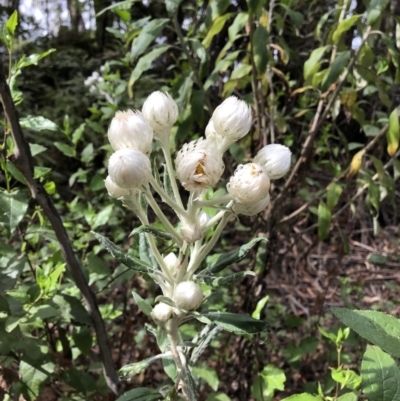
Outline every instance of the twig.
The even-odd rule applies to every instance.
[[[110,348],[108,341],[106,328],[98,307],[95,295],[89,286],[83,273],[80,265],[75,255],[68,235],[60,217],[50,197],[45,190],[41,183],[33,178],[34,167],[32,155],[27,141],[20,126],[18,114],[14,104],[12,98],[5,74],[3,62],[0,59],[0,95],[4,110],[5,115],[10,125],[11,134],[15,145],[13,153],[9,159],[24,177],[31,193],[32,198],[40,205],[53,228],[66,264],[75,282],[81,293],[93,322],[101,355],[104,375],[108,386],[117,396],[120,392],[120,386],[118,376],[115,369]]]

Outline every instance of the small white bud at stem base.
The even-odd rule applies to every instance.
[[[174,294],[174,300],[178,308],[185,310],[194,310],[199,307],[203,300],[203,293],[201,289],[195,282],[191,281],[186,281],[179,283],[175,289]]]

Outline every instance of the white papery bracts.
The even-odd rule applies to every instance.
[[[185,281],[180,283],[179,283],[175,289],[174,294],[174,300],[178,308],[189,311],[190,310],[194,310],[199,307],[203,300],[203,293],[200,287],[195,282],[191,281]]]
[[[159,91],[155,91],[145,101],[142,108],[142,113],[147,120],[154,131],[154,135],[157,139],[162,140],[169,136],[170,131],[172,127],[177,120],[179,115],[178,107],[176,103],[169,94],[165,94]]]
[[[108,132],[108,138],[112,147],[115,151],[128,148],[137,149],[145,154],[149,154],[152,148],[153,134],[153,130],[140,111],[126,110],[128,111],[117,111],[115,116],[112,120]]]
[[[270,202],[270,196],[269,193],[266,197],[256,202],[242,203],[234,203],[232,210],[235,214],[240,215],[238,214],[249,216],[253,216],[261,212],[266,209]]]
[[[173,272],[178,266],[179,261],[175,253],[171,252],[163,258],[164,261],[168,269]]]
[[[181,229],[181,233],[183,240],[187,242],[188,243],[193,243],[197,241],[202,238],[202,232],[199,226],[195,223],[187,223],[183,225]]]
[[[231,178],[227,186],[228,191],[236,202],[241,203],[247,203],[251,202],[254,203],[264,198],[268,195],[270,187],[270,181],[265,169],[258,164],[254,163],[250,163],[238,166],[234,174]]]
[[[213,143],[201,138],[201,139],[185,144],[179,152],[175,160],[176,171],[177,177],[185,189],[189,191],[200,190],[205,189],[209,187],[213,187],[220,179],[224,170],[224,165],[221,152],[213,145]]]
[[[128,189],[140,189],[142,186],[147,184],[150,180],[152,173],[150,161],[146,155],[140,151],[135,149],[121,149],[112,154],[109,160],[108,173],[114,183],[121,188]]]
[[[130,195],[131,194],[131,190],[119,187],[111,178],[109,175],[108,175],[105,181],[105,186],[109,195],[110,196],[116,199],[120,199],[121,197],[125,197]]]
[[[262,165],[265,169],[270,179],[273,180],[281,178],[289,171],[291,163],[291,153],[288,147],[278,144],[272,144],[264,147],[260,150],[252,162]]]
[[[164,303],[160,303],[156,305],[151,313],[152,318],[157,322],[165,323],[166,322],[171,318],[173,312],[173,308],[170,306]]]

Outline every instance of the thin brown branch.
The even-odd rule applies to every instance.
[[[110,348],[108,341],[106,328],[98,307],[95,295],[90,288],[85,278],[78,260],[74,252],[68,235],[60,217],[53,203],[51,198],[47,193],[41,183],[33,178],[34,167],[32,155],[27,141],[20,126],[18,114],[12,98],[6,77],[3,63],[0,59],[0,96],[6,118],[9,123],[12,137],[15,145],[13,153],[9,159],[24,177],[31,193],[33,200],[39,204],[50,223],[55,233],[61,249],[63,257],[75,283],[79,289],[86,304],[87,309],[92,319],[94,328],[96,332],[97,340],[101,355],[103,370],[108,386],[115,394],[119,394],[120,388],[118,376],[115,369]]]

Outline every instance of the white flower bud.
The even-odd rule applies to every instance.
[[[174,300],[178,308],[185,310],[194,310],[199,307],[203,300],[203,293],[200,287],[195,282],[191,281],[186,281],[179,283],[175,289],[174,296]]]
[[[239,215],[240,214],[248,216],[253,216],[261,212],[266,209],[270,202],[270,197],[269,193],[266,197],[256,202],[242,203],[234,203],[233,208],[232,207],[233,212]]]
[[[151,315],[153,319],[157,322],[167,322],[171,317],[173,311],[172,307],[164,303],[159,303],[154,307],[152,312]]]
[[[212,142],[221,153],[224,153],[234,142],[234,141],[217,133],[217,131],[215,130],[212,118],[211,118],[205,130],[205,135],[207,139],[207,141]]]
[[[147,156],[138,150],[134,149],[121,149],[112,154],[109,160],[108,173],[114,183],[122,188],[129,189],[139,188],[149,182],[152,173],[150,161]]]
[[[108,138],[111,145],[115,151],[127,148],[137,149],[146,154],[150,153],[152,148],[153,134],[153,130],[140,111],[126,110],[128,111],[118,111],[112,120],[108,132]]]
[[[163,258],[163,259],[168,269],[171,271],[175,270],[175,269],[178,265],[179,260],[175,254],[175,253],[172,252]]]
[[[233,197],[236,202],[241,203],[258,202],[259,200],[264,198],[268,195],[270,187],[270,180],[265,170],[259,164],[253,163],[250,163],[238,166],[234,174],[231,178],[227,186],[227,190]]]
[[[232,95],[219,105],[215,110],[212,116],[213,123],[215,131],[220,135],[234,142],[245,136],[250,131],[252,120],[252,115],[250,107],[243,101]]]
[[[184,224],[181,229],[181,234],[183,238],[183,240],[189,243],[193,243],[202,238],[202,234],[201,229],[197,225],[192,223],[187,223],[189,224]]]
[[[175,160],[176,172],[178,178],[185,189],[191,191],[213,187],[219,180],[224,170],[224,164],[222,158],[222,154],[209,141],[202,139],[185,144],[179,152]]]
[[[105,186],[110,196],[116,199],[118,199],[125,196],[129,196],[131,194],[131,190],[119,187],[120,186],[116,185],[109,175],[108,175],[105,181]]]
[[[144,103],[142,109],[142,113],[154,130],[156,139],[163,139],[159,136],[169,135],[169,131],[172,127],[178,118],[179,114],[178,106],[169,94],[165,94],[159,91],[156,91],[150,94]]]
[[[253,161],[261,165],[265,168],[270,179],[278,179],[282,177],[289,171],[291,163],[291,153],[288,147],[278,144],[272,144],[264,147],[260,150],[256,156]]]
[[[205,211],[202,210],[199,214],[197,218],[197,221],[200,227],[202,227],[206,225],[209,221],[210,219],[208,215]]]

